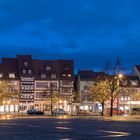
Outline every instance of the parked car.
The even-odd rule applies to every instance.
[[[118,110],[117,108],[113,108],[113,114],[116,115],[121,115],[125,114],[125,111],[123,110]],[[110,114],[110,107],[107,111],[108,114]]]
[[[32,115],[43,115],[44,113],[44,112],[37,110],[33,109],[29,109],[27,112],[27,114]]]
[[[140,108],[132,108],[131,113],[131,115],[140,115]]]
[[[78,110],[77,113],[78,116],[88,116],[89,114],[89,112],[85,110]]]
[[[67,115],[67,112],[62,109],[56,108],[58,109],[54,109],[52,113],[53,113],[54,116],[61,115]]]

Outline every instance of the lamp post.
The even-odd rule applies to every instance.
[[[11,103],[8,99],[7,104],[8,102],[8,109],[10,115],[10,103]]]
[[[117,83],[119,87],[117,88],[120,88],[120,81],[123,77],[122,73],[121,75],[120,73],[117,77],[118,77],[118,79]],[[118,93],[117,100],[117,115],[119,115],[119,95]]]
[[[52,99],[53,97],[52,98],[53,90],[53,85],[51,81],[50,86],[50,90],[51,102],[51,117],[52,115],[53,108],[53,104],[52,101],[53,103]]]
[[[2,103],[4,107],[4,115],[5,113],[5,103],[7,102],[3,101],[2,102]]]

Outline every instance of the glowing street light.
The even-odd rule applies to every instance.
[[[2,103],[4,107],[4,114],[5,112],[5,107],[6,101],[2,101]]]
[[[10,103],[12,103],[8,100],[7,102],[8,106],[9,113],[10,115]]]
[[[10,104],[10,101],[8,99],[7,103]]]
[[[120,79],[124,78],[123,77],[123,74],[119,74],[118,77]]]
[[[120,80],[123,78],[123,74],[119,73],[121,74],[118,74],[118,79],[119,77],[118,82],[118,86],[120,86]],[[117,101],[117,115],[120,113],[118,112],[119,110],[119,96],[118,94]]]

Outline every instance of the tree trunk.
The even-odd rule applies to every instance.
[[[105,115],[104,114],[104,102],[100,103],[102,104],[102,109],[101,116]]]
[[[111,99],[111,103],[110,112],[110,117],[114,116],[113,115],[113,99]]]

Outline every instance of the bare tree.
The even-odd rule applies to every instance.
[[[7,81],[3,80],[4,81],[0,81],[0,104],[2,104],[2,101],[12,99],[13,98],[18,100],[19,98],[19,93],[16,89],[12,92],[9,91],[10,87],[11,88],[8,84]]]
[[[107,86],[105,81],[104,80],[100,80],[96,82],[96,85],[95,83],[91,89],[91,96],[93,101],[95,102],[96,101],[100,103],[101,103],[102,107],[102,111],[101,114],[103,117],[104,113],[104,106],[106,101],[109,100],[109,95],[106,89],[107,89],[106,85]]]
[[[111,66],[111,64],[109,69],[109,66],[106,72],[106,76],[105,74],[104,80],[106,84],[106,91],[108,94],[110,102],[110,116],[114,115],[113,114],[113,104],[115,100],[120,93],[122,89],[120,85],[120,81],[122,77],[119,76],[121,64],[120,63],[119,57],[117,60],[116,58],[116,62],[114,66]]]
[[[6,81],[0,81],[0,104],[2,104],[2,101],[6,98],[8,98],[10,94],[9,93],[8,89],[8,85]]]

